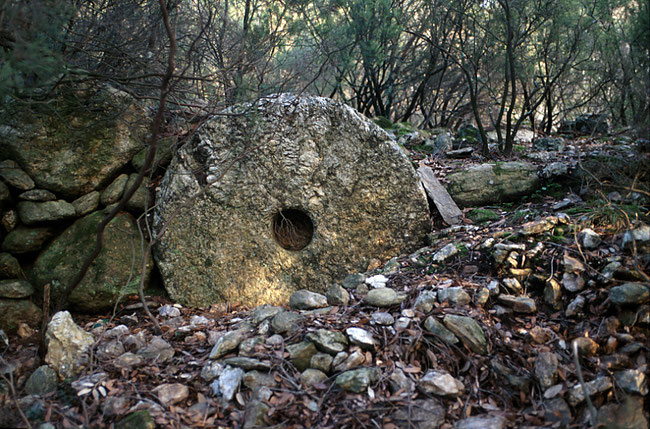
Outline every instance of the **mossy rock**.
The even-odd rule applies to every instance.
[[[4,141],[0,148],[0,158],[14,159],[39,187],[61,194],[69,199],[78,197],[106,184],[143,147],[147,132],[148,119],[144,110],[127,94],[111,88],[103,88],[97,91],[78,91],[67,88],[59,93],[49,105],[57,108],[37,109],[28,115],[19,114],[11,116],[10,120],[0,122],[0,139]]]
[[[0,299],[0,328],[11,335],[16,332],[21,323],[25,323],[32,327],[37,327],[41,320],[42,316],[41,310],[33,303],[28,299]]]
[[[73,292],[69,300],[69,305],[80,311],[93,312],[111,309],[120,296],[137,293],[141,275],[140,270],[143,254],[139,231],[134,219],[130,214],[120,213],[108,224],[104,233],[103,249],[80,284]],[[80,269],[83,262],[94,247],[97,227],[105,215],[103,211],[98,211],[78,220],[53,241],[38,258],[31,273],[33,282],[38,289],[47,283],[52,283],[52,295],[56,299]],[[145,287],[148,283],[153,263],[149,257],[145,274]]]
[[[491,210],[487,209],[479,208],[475,208],[468,213],[468,217],[475,223],[481,223],[497,220],[501,217],[497,213]]]

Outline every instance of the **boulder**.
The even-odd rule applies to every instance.
[[[145,273],[140,272],[143,253],[137,224],[130,214],[120,212],[107,226],[104,233],[103,249],[80,284],[70,296],[69,305],[81,311],[94,312],[112,308],[119,296],[137,292],[141,274],[145,276],[145,285],[148,284],[153,261],[148,261]],[[32,272],[33,283],[38,289],[46,283],[52,283],[52,295],[55,300],[69,282],[77,273],[88,254],[94,246],[97,227],[105,215],[99,210],[76,221],[49,245],[36,260]]]
[[[166,287],[172,298],[184,304],[199,306],[224,301],[254,305],[286,302],[293,291],[305,288],[324,293],[330,285],[343,279],[347,273],[363,271],[374,257],[381,260],[422,247],[430,226],[426,196],[408,159],[386,133],[351,108],[329,99],[314,97],[299,97],[284,94],[260,100],[257,104],[234,106],[227,114],[207,121],[192,140],[179,149],[158,190],[154,226],[156,232],[167,226],[166,232],[156,244],[155,255]]]
[[[447,176],[449,182],[448,190],[455,202],[463,207],[481,206],[512,200],[535,191],[540,183],[536,167],[531,163],[516,161],[499,163],[475,165]]]
[[[10,232],[5,238],[2,244],[2,250],[8,252],[15,254],[20,254],[32,252],[40,250],[44,244],[52,235],[51,229],[45,228],[30,228],[18,227]]]
[[[72,218],[76,216],[76,212],[74,206],[64,200],[37,202],[27,201],[23,201],[19,202],[17,207],[19,216],[22,222],[26,225],[31,225],[48,222],[53,222]]]
[[[61,90],[52,106],[58,106],[54,111],[50,107],[30,110],[28,114],[11,116],[12,123],[5,123],[0,132],[0,157],[13,159],[31,177],[38,187],[59,193],[68,198],[74,198],[89,192],[106,183],[142,148],[147,132],[148,119],[145,111],[126,93],[108,87],[95,91],[77,91],[68,88]]]

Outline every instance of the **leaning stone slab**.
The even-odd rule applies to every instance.
[[[227,114],[207,121],[192,140],[180,148],[160,186],[156,199],[155,230],[168,229],[155,246],[155,255],[166,287],[172,298],[184,304],[199,306],[221,301],[238,302],[250,305],[286,302],[293,291],[305,288],[324,293],[330,284],[343,280],[347,273],[364,271],[373,257],[382,260],[422,247],[429,227],[428,205],[417,175],[406,156],[386,132],[351,108],[333,100],[284,94],[263,99],[253,105],[234,106]]]
[[[140,272],[143,254],[138,228],[132,216],[126,213],[119,213],[107,226],[104,233],[103,249],[80,284],[71,294],[69,304],[80,311],[93,312],[111,308],[120,296],[137,292],[141,274],[145,276],[147,285],[153,263],[149,259],[145,273]],[[52,295],[55,300],[80,268],[82,263],[94,246],[97,227],[104,216],[104,212],[95,212],[76,221],[51,243],[35,262],[32,272],[32,280],[36,288],[40,288],[46,283],[52,283]]]
[[[484,164],[473,166],[456,173],[451,174],[447,178],[449,182],[448,190],[455,202],[463,207],[481,206],[497,202],[512,200],[532,192],[537,189],[540,183],[536,168],[533,164],[516,161],[493,164]]]

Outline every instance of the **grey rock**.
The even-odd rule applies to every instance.
[[[125,349],[121,341],[113,339],[99,344],[97,348],[96,354],[98,358],[103,359],[108,359],[123,355],[125,353]]]
[[[565,140],[560,137],[543,137],[533,140],[533,149],[540,151],[556,151],[560,152],[564,151],[566,144]]]
[[[445,261],[458,253],[458,249],[455,244],[449,243],[435,253],[432,257],[432,261],[435,263],[441,263],[445,262]]]
[[[478,323],[472,319],[468,317],[448,314],[444,317],[443,321],[446,327],[453,333],[471,350],[476,353],[487,355],[487,340],[483,331]]]
[[[337,362],[336,357],[333,362],[334,370],[338,372],[342,372],[356,368],[362,365],[365,361],[365,356],[362,352],[357,350],[351,353],[340,362]]]
[[[638,283],[626,283],[622,285],[610,288],[609,297],[612,303],[619,305],[638,305],[650,302],[650,287],[644,284]]]
[[[602,241],[601,237],[596,232],[589,228],[584,228],[586,229],[581,230],[578,236],[579,241],[586,249],[590,250],[594,249],[598,247]]]
[[[398,296],[397,292],[390,288],[379,288],[368,291],[368,293],[364,298],[364,302],[370,305],[378,307],[390,307],[394,305],[399,304],[403,299],[403,297]]]
[[[434,334],[441,339],[446,342],[451,344],[455,344],[459,342],[458,338],[441,323],[433,316],[430,316],[425,319],[424,326],[426,330]]]
[[[115,180],[104,189],[100,196],[100,203],[105,206],[118,202],[124,193],[124,189],[129,178],[128,174],[120,174]]]
[[[160,337],[153,337],[149,344],[143,349],[138,351],[139,355],[146,359],[153,360],[156,362],[163,363],[168,361],[172,358],[175,353],[174,349],[168,342],[164,340]]]
[[[476,292],[475,296],[475,300],[476,304],[480,307],[484,307],[487,303],[489,299],[490,295],[490,291],[487,287],[483,287]]]
[[[392,325],[395,321],[393,316],[389,313],[385,312],[374,312],[371,316],[371,321],[374,323],[378,325],[384,326],[388,326]]]
[[[625,391],[629,393],[644,396],[648,395],[648,385],[647,378],[644,372],[639,370],[634,370],[629,370],[619,371],[614,373],[614,377],[617,385]]]
[[[356,274],[350,274],[348,275],[344,278],[342,286],[346,289],[351,290],[351,289],[355,289],[357,286],[365,281],[365,276],[362,274],[354,273]]]
[[[274,316],[271,322],[271,325],[275,333],[283,333],[295,331],[299,326],[304,317],[294,312],[286,311],[281,311]]]
[[[299,371],[303,371],[308,368],[311,362],[312,357],[317,354],[317,350],[315,344],[312,342],[306,341],[301,342],[287,346],[286,349],[289,354],[289,358],[291,362]]]
[[[429,371],[418,381],[418,388],[425,393],[448,397],[459,397],[464,389],[463,383],[456,379],[448,373],[444,371]]]
[[[165,304],[158,309],[158,312],[161,317],[171,318],[175,317],[179,317],[181,314],[180,310],[174,306],[167,304]]]
[[[56,372],[46,364],[38,368],[31,374],[26,383],[24,388],[27,395],[37,395],[41,396],[56,391],[58,380]]]
[[[129,213],[120,213],[109,222],[104,232],[103,248],[80,284],[74,289],[67,303],[78,310],[89,312],[98,312],[112,308],[121,296],[137,293],[141,276],[145,277],[144,286],[148,286],[153,264],[152,258],[148,257],[144,274],[140,271],[141,262],[144,257],[139,229],[134,218]],[[100,212],[95,212],[76,221],[51,243],[35,262],[32,272],[33,283],[39,285],[52,282],[52,297],[57,300],[63,289],[78,272],[88,252],[95,244],[97,227],[105,216]],[[134,265],[136,270],[132,272]]]
[[[326,307],[328,304],[327,299],[324,295],[304,289],[302,289],[292,293],[289,300],[289,304],[291,308],[301,310],[307,310]]]
[[[60,311],[54,315],[48,324],[45,336],[45,342],[47,349],[45,361],[50,367],[56,371],[61,379],[69,378],[77,374],[86,363],[87,358],[86,354],[90,349],[94,341],[93,335],[85,331],[75,324],[69,312],[65,311]]]
[[[267,427],[266,421],[264,419],[265,414],[271,409],[266,403],[259,399],[253,399],[246,404],[244,416],[244,420],[243,429],[250,429]]]
[[[152,207],[152,198],[149,189],[149,182],[146,176],[130,199],[126,202],[126,209],[129,210],[140,213]],[[127,192],[135,183],[138,175],[137,173],[132,173],[129,177],[123,192]]]
[[[223,371],[225,367],[221,362],[213,361],[208,361],[204,366],[201,371],[201,378],[206,381],[209,382],[220,376]]]
[[[410,378],[406,376],[404,372],[399,368],[395,368],[391,374],[389,378],[389,386],[392,393],[394,394],[402,389],[404,395],[410,395],[414,392],[416,385]]]
[[[328,289],[326,293],[327,303],[332,306],[347,306],[350,300],[350,296],[347,290],[343,287],[337,284],[332,284]]]
[[[115,327],[108,330],[104,333],[104,337],[109,339],[114,338],[118,339],[124,336],[128,335],[129,331],[128,327],[124,325],[119,325]]]
[[[243,378],[244,372],[241,368],[236,368],[226,367],[223,371],[218,380],[219,393],[225,402],[231,401],[237,391],[238,390]]]
[[[454,429],[505,429],[507,421],[506,417],[502,416],[474,416],[463,419],[459,421],[454,424]]]
[[[6,280],[0,280],[0,298],[9,298],[14,299],[25,298],[30,297],[34,293],[34,289],[32,285],[28,282],[24,280],[12,279]]]
[[[650,243],[650,226],[645,224],[644,224],[636,228],[625,232],[622,241],[622,247],[625,249],[631,249],[634,242],[637,247],[637,253],[639,250],[643,251]]]
[[[422,429],[437,429],[445,420],[445,408],[436,399],[418,399],[409,403],[409,406],[398,409],[390,415],[391,420],[399,427],[403,428]]]
[[[534,363],[534,368],[535,374],[539,382],[543,389],[546,389],[554,385],[557,379],[558,371],[558,360],[556,354],[549,352],[541,352],[536,357]]]
[[[507,289],[513,293],[517,294],[521,294],[523,292],[523,288],[518,280],[514,278],[504,278],[502,281],[504,285]]]
[[[250,313],[253,323],[257,325],[266,320],[272,318],[279,313],[285,311],[283,308],[278,306],[263,305],[257,307]]]
[[[18,203],[17,208],[20,219],[26,225],[33,225],[48,222],[54,222],[73,218],[77,215],[74,206],[66,201],[62,200],[55,201],[38,202],[24,201]]]
[[[310,387],[316,384],[320,384],[324,382],[328,378],[327,374],[326,374],[321,371],[317,369],[309,368],[304,371],[300,376],[300,381],[304,386]]]
[[[23,171],[15,161],[8,159],[0,162],[0,177],[9,185],[21,191],[27,191],[34,188],[35,184],[28,174]]]
[[[46,228],[32,228],[18,227],[10,232],[5,238],[2,245],[2,250],[16,254],[22,254],[40,250],[48,239],[53,235],[50,229]]]
[[[251,338],[248,338],[241,342],[239,346],[239,355],[245,357],[249,357],[253,356],[257,353],[256,348],[264,343],[264,338],[261,336],[256,336]]]
[[[351,327],[346,329],[346,333],[351,343],[357,345],[363,349],[369,350],[373,350],[376,344],[375,340],[371,333],[363,329],[355,327]]]
[[[121,396],[107,396],[101,405],[102,409],[102,417],[116,417],[122,415],[128,408],[129,402],[128,398]]]
[[[57,199],[55,194],[49,191],[41,189],[31,189],[33,190],[26,191],[22,193],[18,196],[19,199],[27,201],[38,202],[53,201]]]
[[[325,373],[329,373],[332,367],[333,360],[332,356],[326,353],[317,353],[311,356],[309,367],[317,369]]]
[[[179,383],[166,383],[160,385],[153,390],[157,395],[158,399],[162,405],[166,406],[175,404],[183,401],[188,398],[189,394],[189,390],[187,386]]]
[[[568,317],[573,317],[579,314],[583,307],[585,303],[585,299],[583,296],[579,295],[570,302],[566,309],[565,314]]]
[[[335,382],[339,387],[347,391],[357,393],[365,391],[369,386],[377,381],[379,377],[379,369],[372,367],[357,369],[344,372],[336,377]]]
[[[467,305],[471,302],[471,298],[469,294],[461,287],[449,287],[438,290],[437,294],[437,298],[439,302],[448,302],[455,306],[462,306]]]
[[[561,398],[557,398],[543,402],[544,413],[544,417],[547,422],[555,424],[561,427],[568,427],[573,420],[573,416],[569,407],[565,400]]]
[[[608,377],[603,376],[595,379],[595,380],[585,383],[586,390],[589,396],[592,396],[598,393],[604,392],[612,388],[612,383]],[[570,405],[574,407],[585,400],[585,394],[583,390],[582,385],[579,383],[568,391],[568,396],[567,398]]]
[[[508,383],[513,386],[520,390],[527,391],[530,389],[530,381],[527,377],[523,376],[516,375],[513,370],[500,363],[497,359],[494,359],[489,363],[496,373],[505,378]]]
[[[267,362],[261,361],[257,359],[248,357],[244,357],[238,356],[224,359],[223,363],[230,366],[235,367],[241,368],[247,371],[254,370],[259,370],[268,371],[271,369],[271,365]]]
[[[239,329],[227,333],[220,337],[217,341],[209,355],[209,359],[218,359],[229,353],[233,352],[239,347],[240,343],[246,339],[249,335],[248,329]]]
[[[0,279],[10,279],[19,278],[23,276],[22,270],[18,261],[15,257],[8,253],[0,253]]]
[[[580,274],[575,274],[564,272],[562,279],[562,285],[567,291],[572,292],[578,292],[584,288],[584,280]]]
[[[426,314],[432,310],[436,302],[437,298],[437,293],[434,291],[424,291],[419,294],[414,303],[414,308],[417,310]]]
[[[407,317],[399,317],[396,321],[393,327],[397,330],[403,330],[408,328],[411,322],[411,318]]]
[[[265,372],[261,372],[256,370],[252,370],[247,372],[243,375],[242,381],[245,386],[255,392],[264,387],[273,388],[278,384],[273,375]]]
[[[544,302],[552,307],[556,310],[561,309],[562,305],[562,301],[561,299],[562,295],[560,283],[552,278],[546,281],[544,291]]]
[[[333,355],[346,349],[348,342],[347,338],[342,333],[323,329],[319,329],[314,332],[311,332],[306,335],[306,340],[313,342],[320,351]]]
[[[537,311],[535,301],[531,298],[523,296],[517,297],[502,294],[498,298],[499,302],[514,310],[515,312],[524,313],[533,313]]]
[[[145,332],[141,331],[133,335],[129,335],[123,339],[123,343],[126,349],[132,351],[137,351],[138,352],[146,347],[147,344]]]
[[[114,360],[113,363],[117,368],[129,370],[142,364],[144,359],[139,355],[130,352],[126,352],[121,355]]]
[[[516,161],[493,164],[484,164],[469,167],[460,172],[452,174],[447,177],[449,184],[447,188],[456,203],[465,207],[471,207],[484,206],[496,202],[511,200],[533,192],[539,185],[539,179],[536,166],[528,163]]]
[[[384,265],[381,271],[383,275],[387,276],[391,275],[396,274],[398,273],[401,267],[401,265],[397,258],[393,258],[384,264]]]
[[[416,173],[398,145],[380,128],[343,104],[329,99],[283,94],[260,100],[253,105],[234,106],[228,112],[241,114],[216,116],[202,125],[196,136],[181,147],[161,183],[157,196],[154,231],[169,227],[156,245],[155,252],[165,286],[173,299],[185,304],[204,305],[223,300],[251,305],[285,302],[294,290],[305,288],[322,293],[344,273],[364,270],[372,258],[383,260],[421,247],[430,228],[427,200]],[[256,147],[227,170],[225,161],[249,147],[252,141]],[[192,196],[209,183],[205,196],[186,208],[179,208]],[[177,214],[172,225],[166,220],[172,212]],[[194,175],[195,171],[206,171],[208,176]]]
[[[609,429],[648,429],[648,422],[644,408],[644,398],[632,395],[628,395],[620,404],[614,403],[604,404],[598,411],[598,427],[603,427]]]
[[[84,216],[96,210],[99,206],[100,196],[100,192],[96,191],[92,191],[74,200],[72,204],[78,217]]]

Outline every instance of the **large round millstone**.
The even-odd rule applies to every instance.
[[[184,304],[199,306],[225,301],[254,305],[286,302],[293,291],[304,288],[321,291],[351,272],[364,271],[372,258],[384,259],[421,247],[430,226],[426,196],[408,159],[384,131],[351,108],[329,99],[284,94],[260,100],[256,105],[236,106],[224,116],[215,117],[203,125],[193,139],[180,148],[158,190],[154,226],[157,233],[164,231],[155,248],[155,255],[166,287],[172,298]]]

